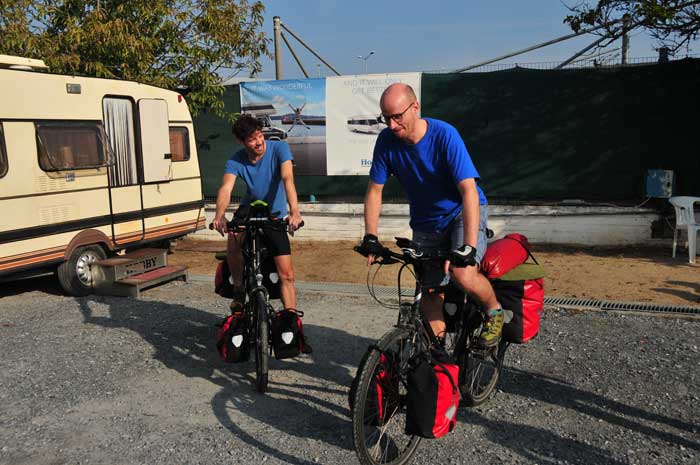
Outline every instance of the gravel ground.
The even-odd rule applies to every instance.
[[[314,354],[290,361],[271,363],[270,393],[258,396],[251,385],[255,364],[229,365],[220,362],[213,348],[216,322],[225,314],[226,303],[213,294],[210,283],[172,283],[147,291],[142,300],[106,297],[69,298],[61,295],[51,279],[4,285],[0,297],[0,464],[217,464],[246,463],[335,464],[356,463],[347,406],[347,391],[364,348],[392,326],[396,313],[379,307],[366,297],[306,293],[300,296],[300,307],[306,311],[305,328],[315,348]],[[444,439],[423,442],[413,464],[700,464],[700,320],[667,319],[594,312],[568,312],[552,309],[546,311],[540,336],[525,346],[510,346],[499,392],[481,408],[461,410],[457,429]]]

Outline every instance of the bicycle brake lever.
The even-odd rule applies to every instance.
[[[373,264],[386,265],[394,264],[399,262],[398,260],[390,257],[378,257],[374,259]]]

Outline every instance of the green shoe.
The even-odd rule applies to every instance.
[[[488,319],[483,326],[482,331],[479,336],[479,344],[483,347],[491,348],[498,345],[501,335],[504,323],[504,313],[502,309],[497,309],[488,311]]]

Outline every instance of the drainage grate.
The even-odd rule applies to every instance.
[[[621,302],[602,300],[559,297],[545,297],[545,304],[552,306],[606,310],[657,313],[667,313],[700,315],[700,306],[680,306],[633,302]],[[326,283],[320,282],[296,282],[297,289],[301,291],[314,292],[326,292],[353,295],[368,295],[367,286],[358,284]],[[376,296],[386,298],[397,298],[397,289],[393,287],[374,286]],[[213,276],[189,276],[192,281],[213,281]],[[402,291],[404,297],[410,297],[414,294],[412,289],[406,289]]]
[[[700,315],[700,307],[694,306],[684,306],[664,305],[648,303],[632,302],[621,302],[591,299],[581,299],[554,297],[545,297],[545,304],[566,307],[591,308],[604,310],[623,311],[645,312],[658,313],[671,313]]]

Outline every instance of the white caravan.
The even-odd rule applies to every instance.
[[[148,244],[166,245],[172,240],[203,228],[205,221],[200,176],[192,118],[183,97],[175,92],[133,82],[49,74],[43,61],[0,55],[0,280],[36,273],[37,269],[56,269],[60,284],[68,294],[83,295],[93,290],[90,264],[124,249],[138,248]]]
[[[379,121],[377,116],[363,115],[350,117],[347,121],[348,130],[357,133],[374,135],[378,134],[387,126]]]

